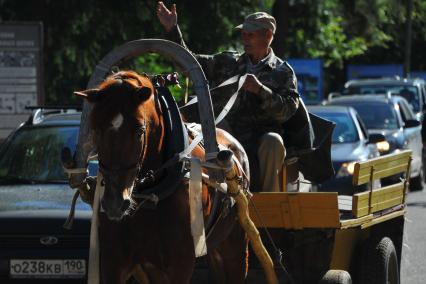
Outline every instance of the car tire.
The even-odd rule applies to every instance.
[[[426,163],[423,163],[423,170],[422,168],[423,172],[423,182],[426,182]]]
[[[362,254],[361,258],[359,278],[360,279],[359,283],[379,284],[383,284],[387,283],[392,284],[399,284],[400,282],[398,258],[394,245],[391,239],[387,237],[383,237],[379,242],[372,240],[367,241],[363,246],[361,254]]]
[[[423,173],[423,182],[426,182],[426,161],[423,161],[422,169]]]
[[[329,270],[323,277],[320,281],[319,284],[352,284],[351,276],[350,275],[347,271],[341,270]]]
[[[423,181],[426,182],[426,141],[424,141],[424,145],[422,149],[422,165],[423,177]]]
[[[410,191],[421,191],[423,188],[423,178],[424,180],[423,173],[423,165],[420,171],[419,170],[419,175],[413,178],[410,178],[410,187],[409,185]]]

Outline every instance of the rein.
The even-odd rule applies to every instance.
[[[147,146],[146,143],[147,139],[146,124],[141,127],[143,138],[143,147],[137,162],[129,166],[125,167],[114,168],[110,167],[99,160],[99,170],[104,176],[121,174],[128,171],[137,170],[136,176],[133,184],[133,188],[131,198],[138,201],[135,210],[133,210],[133,215],[139,208],[146,208],[151,209],[155,208],[159,201],[171,195],[176,190],[177,182],[183,175],[183,169],[179,166],[182,161],[179,154],[173,154],[177,149],[172,150],[173,155],[157,169],[142,172],[143,158]],[[172,142],[179,137],[178,124],[181,123],[179,112],[171,95],[166,96],[159,93],[158,99],[160,107],[163,109],[163,113],[169,113],[169,117],[165,117],[165,125],[166,135]],[[158,183],[164,170],[172,168],[168,173],[168,177]],[[176,120],[179,116],[179,121],[174,120],[173,116]],[[182,124],[182,133],[184,128]],[[186,142],[182,144],[187,145]]]
[[[149,171],[141,178],[140,165],[139,166],[138,174],[136,175],[135,186],[132,192],[132,198],[138,199],[142,198],[144,203],[148,200],[153,202],[155,207],[160,200],[174,192],[172,189],[166,190],[161,196],[148,188],[139,193],[135,193],[135,189],[141,190],[147,185],[151,184],[157,180],[158,176],[163,170],[183,161],[187,160],[190,153],[201,141],[203,137],[201,133],[196,137],[194,137],[192,143],[181,152],[175,155],[164,163],[162,166],[154,171]],[[245,80],[246,74],[242,76],[238,75],[230,78],[213,89],[220,88],[227,85],[238,83],[237,91],[234,93],[226,104],[221,112],[215,120],[215,124],[218,124],[228,113],[232,107]],[[217,153],[206,153],[206,161],[207,161],[215,157]],[[209,162],[203,164],[203,166],[209,166],[213,168],[218,167]],[[184,107],[191,104],[192,104],[197,102],[192,101],[187,103]],[[130,168],[127,170],[133,169],[138,166],[137,164]],[[138,209],[144,206],[138,206],[137,209]],[[168,104],[166,101],[166,107]],[[124,170],[123,168],[118,170]]]
[[[139,204],[138,209],[147,201],[151,201],[156,206],[159,201],[174,192],[174,186],[169,186],[165,191],[160,194],[154,193],[154,190],[148,189],[136,194],[135,189],[141,189],[150,181],[152,182],[156,180],[159,173],[165,169],[175,166],[172,179],[177,180],[177,176],[183,176],[183,175],[176,173],[181,171],[179,168],[178,164],[184,161],[187,161],[188,156],[192,150],[198,143],[202,141],[203,137],[202,133],[198,134],[193,140],[191,145],[185,147],[185,149],[175,154],[159,168],[154,171],[149,171],[141,178],[141,164],[142,156],[145,150],[146,144],[146,124],[143,129],[144,141],[144,145],[138,162],[128,167],[116,169],[113,169],[107,166],[99,160],[99,171],[105,174],[116,174],[137,168],[138,170],[135,181],[135,186],[132,192],[132,198],[139,199],[145,199]],[[218,124],[227,114],[233,105],[245,79],[246,75],[241,76],[237,75],[226,80],[216,87],[211,89],[212,90],[236,83],[238,81],[238,89],[231,97],[222,111],[215,120],[215,124]],[[176,116],[179,112],[174,100],[164,96],[159,96],[163,99],[159,105],[164,105],[167,110]],[[82,171],[86,172],[88,168],[70,169],[64,169],[69,175],[74,174],[81,173]],[[192,104],[197,103],[197,97],[181,107],[183,108]],[[175,105],[177,109],[169,109],[169,106]],[[211,155],[215,153],[206,153],[206,159]],[[227,192],[222,188],[216,188],[223,192]],[[75,200],[70,207],[75,208]],[[75,210],[71,210],[69,218],[72,220],[71,212]],[[73,186],[74,189],[82,185]],[[86,184],[86,180],[81,184]],[[79,197],[77,193],[75,197]]]

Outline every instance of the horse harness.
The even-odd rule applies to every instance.
[[[141,128],[141,134],[143,138],[144,145],[141,153],[138,162],[128,167],[116,169],[111,169],[107,167],[99,160],[99,169],[104,175],[109,174],[117,174],[137,168],[137,173],[132,194],[132,198],[139,201],[134,213],[138,210],[153,210],[157,208],[158,202],[167,198],[175,192],[189,170],[186,161],[181,161],[178,153],[182,152],[189,144],[188,136],[194,137],[198,133],[189,126],[185,126],[181,118],[179,110],[177,105],[169,90],[164,87],[156,87],[161,108],[164,116],[166,133],[166,148],[168,160],[160,167],[154,171],[150,170],[142,174],[141,167],[142,156],[146,145],[146,126]],[[219,243],[227,236],[227,232],[231,231],[235,222],[236,212],[233,207],[234,203],[230,196],[219,191],[215,191],[212,198],[212,211],[205,223],[207,240],[210,246],[215,246]]]
[[[166,155],[168,159],[162,166],[154,171],[150,170],[142,174],[142,160],[146,147],[147,136],[146,129],[146,123],[143,124],[139,131],[138,137],[143,137],[143,146],[137,162],[129,166],[120,168],[111,168],[98,159],[99,165],[99,171],[104,175],[115,175],[132,170],[137,169],[136,178],[134,182],[134,188],[132,192],[132,198],[139,201],[137,206],[134,212],[141,209],[153,210],[157,208],[158,202],[167,198],[173,194],[181,183],[183,179],[188,172],[187,162],[181,160],[179,154],[188,147],[189,143],[188,135],[194,136],[195,134],[189,127],[187,128],[182,121],[179,109],[173,97],[167,87],[155,86],[164,117],[166,133]],[[231,231],[235,222],[236,213],[232,197],[217,190],[213,194],[212,211],[205,224],[207,240],[210,246],[217,244],[223,240],[224,236],[227,236],[226,232]],[[71,227],[73,214],[73,210],[71,209],[69,218],[66,222],[66,227]],[[100,182],[104,186],[104,179]]]
[[[141,173],[141,166],[142,166],[140,162],[142,160],[146,147],[146,124],[145,120],[143,124],[140,128],[138,132],[137,137],[143,137],[143,145],[138,159],[137,162],[129,166],[120,168],[111,168],[107,166],[99,159],[98,158],[99,170],[104,176],[107,175],[117,175],[123,172],[126,172],[132,170],[137,169],[137,174],[136,176],[138,180]],[[104,185],[104,182],[102,181],[102,185]]]

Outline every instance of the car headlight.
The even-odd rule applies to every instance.
[[[353,175],[354,171],[354,167],[356,162],[347,162],[343,163],[338,172],[336,176],[337,177],[344,177]]]
[[[383,141],[376,143],[377,148],[380,153],[387,152],[390,150],[390,145],[388,141]]]

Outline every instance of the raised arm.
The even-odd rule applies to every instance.
[[[157,16],[161,24],[164,28],[166,32],[165,38],[169,40],[179,44],[191,52],[201,65],[206,76],[209,81],[214,80],[214,73],[216,58],[212,55],[206,55],[196,54],[191,51],[187,46],[184,40],[180,29],[177,22],[177,13],[176,4],[173,4],[170,10],[165,6],[163,2],[159,1],[157,5]]]
[[[176,26],[177,26],[177,17],[176,4],[173,4],[170,11],[161,0],[157,4],[157,16],[160,22],[163,26],[165,28],[166,32],[171,32],[172,29]]]

